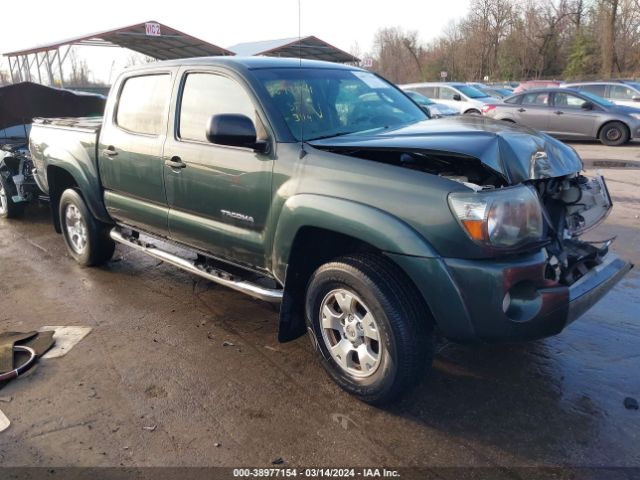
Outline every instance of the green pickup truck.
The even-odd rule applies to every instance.
[[[572,148],[539,132],[478,117],[432,119],[398,88],[372,73],[353,67],[294,58],[192,58],[127,69],[114,84],[102,119],[82,118],[37,120],[32,127],[29,146],[39,187],[50,196],[54,227],[64,236],[70,255],[82,265],[97,265],[110,260],[117,242],[259,299],[280,304],[279,339],[284,342],[308,333],[326,371],[345,390],[370,403],[387,402],[418,382],[432,359],[436,334],[464,342],[521,341],[556,334],[598,301],[632,266],[608,252],[609,243],[589,243],[579,239],[583,232],[602,222],[612,207],[604,179],[582,176],[582,162]]]

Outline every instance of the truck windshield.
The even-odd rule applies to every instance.
[[[292,134],[298,141],[326,138],[369,130],[380,129],[409,124],[428,119],[427,115],[414,103],[392,85],[372,73],[363,71],[336,69],[303,68],[299,69],[267,69],[254,71],[256,76],[264,86],[276,107],[285,120]]]

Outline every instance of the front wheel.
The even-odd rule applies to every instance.
[[[382,256],[370,254],[345,256],[323,265],[312,276],[307,287],[306,300],[306,316],[316,339],[322,365],[335,382],[345,390],[368,403],[381,404],[392,400],[418,383],[426,366],[431,364],[433,353],[432,321],[428,311],[418,292],[397,266]]]
[[[605,145],[610,146],[619,146],[628,142],[629,138],[629,131],[626,126],[626,125],[621,122],[611,122],[604,125],[601,130],[599,136],[600,141]]]
[[[24,202],[15,203],[10,195],[11,189],[9,184],[9,180],[0,174],[0,218],[17,218],[23,215],[25,206]]]
[[[108,227],[97,220],[92,216],[79,192],[74,189],[66,189],[60,199],[59,212],[62,231],[69,254],[80,264],[84,266],[94,266],[107,262],[112,256],[115,249],[115,244],[109,236]]]

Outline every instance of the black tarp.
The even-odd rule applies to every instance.
[[[78,93],[67,90],[49,87],[31,82],[22,82],[16,84],[0,87],[0,129],[23,124],[30,124],[35,117],[53,118],[58,117],[75,117],[98,116],[103,115],[106,98],[102,95]]]

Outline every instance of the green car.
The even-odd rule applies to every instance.
[[[342,388],[369,403],[384,403],[417,384],[432,359],[436,332],[459,342],[523,341],[557,334],[603,296],[632,266],[600,246],[580,241],[583,232],[602,222],[612,207],[604,179],[581,176],[582,162],[574,150],[551,137],[526,128],[477,117],[430,118],[398,88],[374,74],[354,67],[296,59],[223,57],[160,62],[126,70],[113,85],[103,119],[78,118],[36,121],[31,131],[30,148],[40,188],[50,196],[55,229],[64,236],[70,256],[85,266],[109,262],[117,242],[215,282],[280,306],[279,339],[286,342],[308,333],[326,371]]]

